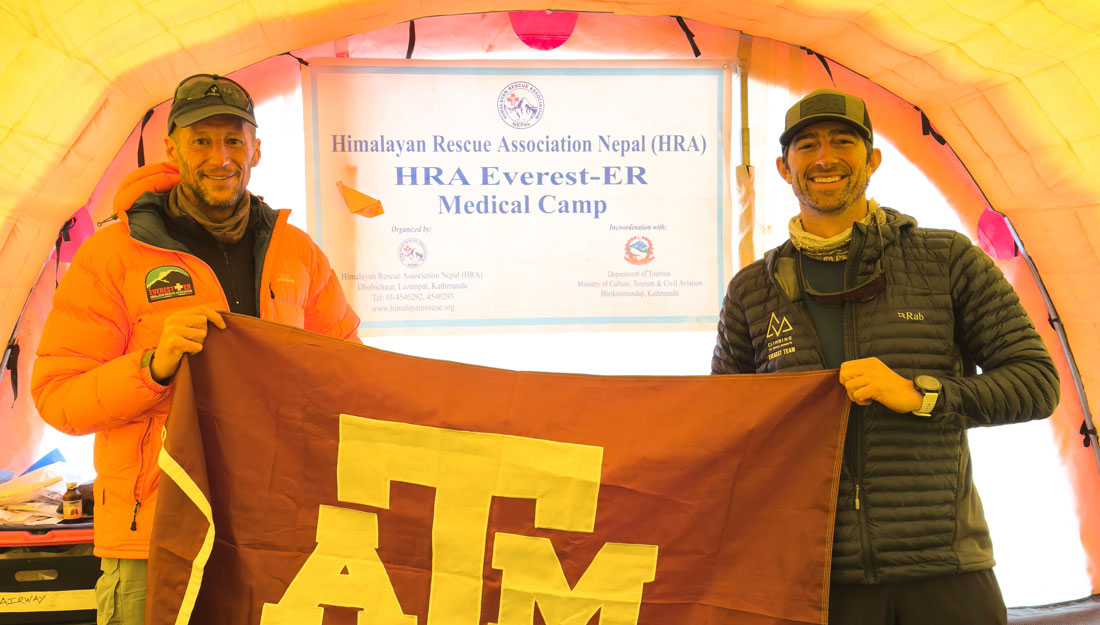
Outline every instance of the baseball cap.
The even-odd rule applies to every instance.
[[[228,78],[212,74],[197,74],[184,79],[176,88],[168,119],[168,130],[170,134],[175,126],[186,127],[214,115],[226,114],[236,116],[256,126],[253,101],[247,91],[239,84]]]
[[[785,119],[785,129],[780,137],[781,147],[786,148],[799,130],[806,126],[820,121],[835,120],[846,122],[854,126],[867,139],[873,142],[872,126],[863,100],[856,96],[829,89],[819,89],[802,98],[787,111]]]

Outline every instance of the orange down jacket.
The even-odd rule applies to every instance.
[[[152,380],[147,363],[149,353],[157,344],[165,317],[177,310],[204,304],[225,312],[229,306],[212,268],[169,238],[158,212],[168,190],[179,181],[174,169],[164,163],[140,169],[125,180],[114,205],[121,222],[102,229],[81,245],[59,286],[42,335],[32,376],[32,391],[40,416],[57,430],[74,435],[95,434],[95,554],[101,557],[146,558],[159,481],[157,461],[161,446],[161,432],[168,410],[169,388]],[[252,195],[252,210],[261,211],[262,219],[256,235],[260,318],[356,342],[359,319],[349,306],[327,258],[306,233],[286,223],[289,210],[274,211]]]

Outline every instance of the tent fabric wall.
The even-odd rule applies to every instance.
[[[55,264],[51,261],[43,270],[32,293],[26,304],[26,311],[16,333],[16,341],[21,350],[16,363],[18,374],[14,378],[9,374],[1,377],[0,386],[0,410],[10,409],[10,414],[0,419],[0,429],[9,440],[18,442],[18,444],[0,444],[0,468],[22,469],[28,467],[36,460],[45,425],[35,410],[30,390],[30,364],[39,343],[45,319],[51,307],[57,277],[67,268],[67,263]]]
[[[0,5],[0,186],[0,332],[10,335],[62,224],[93,195],[111,192],[103,173],[144,112],[169,97],[179,77],[201,71],[227,73],[281,53],[428,16],[515,10],[550,9],[655,16],[671,15],[809,48],[851,69],[871,82],[862,94],[894,110],[886,118],[907,124],[920,119],[919,107],[966,167],[948,164],[924,137],[908,150],[954,202],[973,224],[986,203],[1010,217],[1039,270],[1063,321],[1089,396],[1100,398],[1100,323],[1093,300],[1100,284],[1100,179],[1090,174],[1100,166],[1100,5],[1088,0],[1006,0],[997,4],[975,0],[770,0],[639,2],[597,0],[485,2],[470,0],[439,1],[231,0],[156,2],[61,0],[49,3],[8,1]],[[1090,455],[1070,452],[1084,508],[1097,508],[1096,470]],[[1085,522],[1085,543],[1095,562],[1100,556],[1099,522]],[[1024,293],[1038,325],[1042,325],[1041,305]],[[985,197],[959,181],[969,170]],[[723,57],[735,57],[736,41],[722,41]],[[1071,385],[1063,384],[1063,404],[1077,401]],[[1100,569],[1091,568],[1094,592],[1100,589]],[[577,37],[599,37],[578,24]],[[1060,429],[1066,445],[1078,444]],[[1044,336],[1053,351],[1058,343]]]

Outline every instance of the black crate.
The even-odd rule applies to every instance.
[[[90,553],[88,545],[60,545],[32,546],[2,548],[0,555],[0,625],[79,625],[95,623],[94,586],[100,574],[99,559]]]

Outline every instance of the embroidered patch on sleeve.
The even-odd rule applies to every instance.
[[[186,270],[177,266],[161,266],[152,270],[146,275],[145,282],[148,301],[153,302],[174,298],[194,295],[194,287],[192,278]]]

